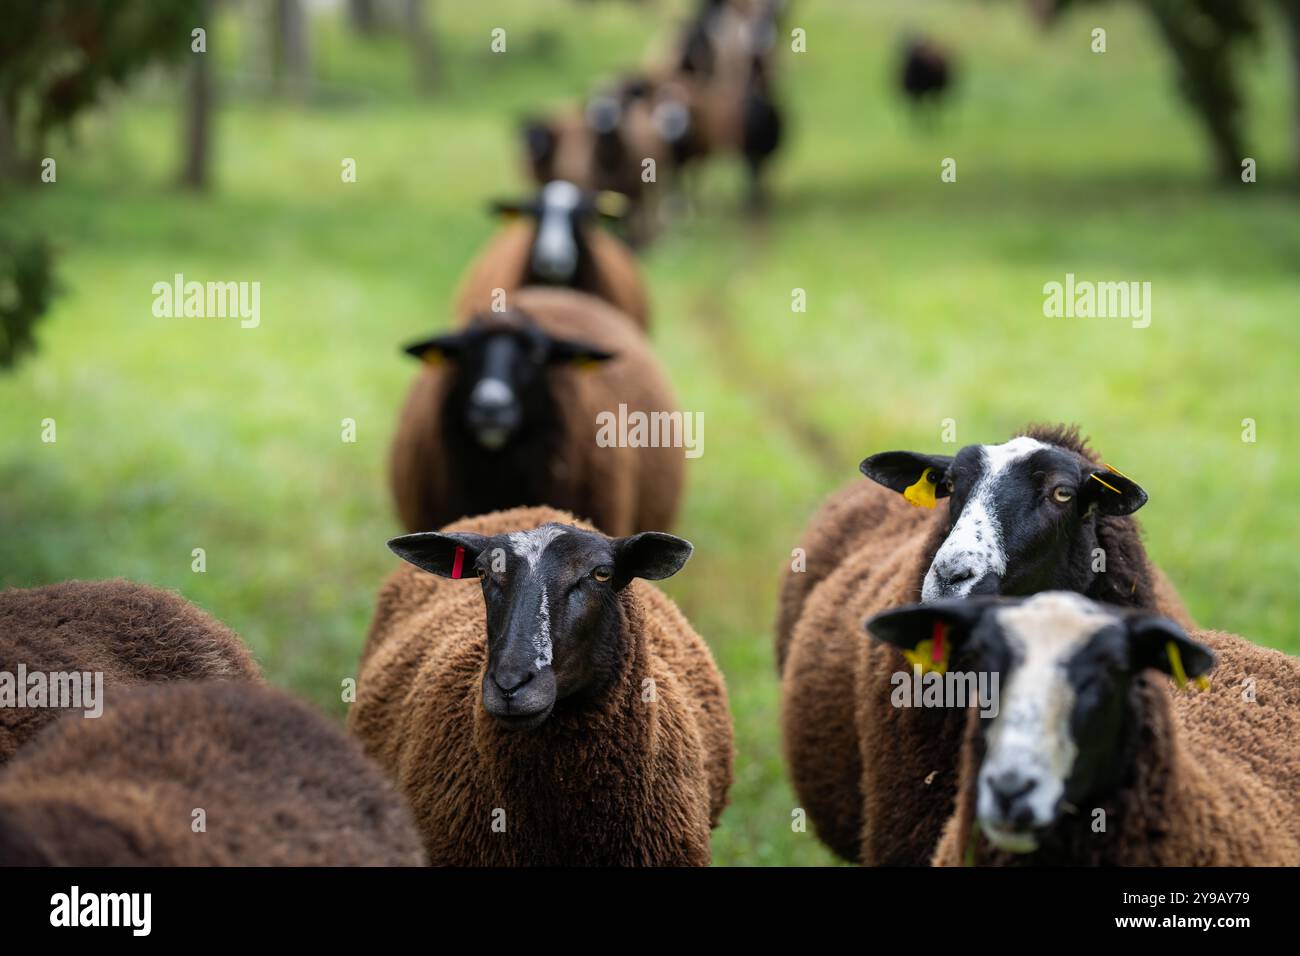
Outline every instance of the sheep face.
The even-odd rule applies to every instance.
[[[558,366],[606,361],[614,355],[584,343],[547,336],[530,318],[517,313],[488,314],[475,318],[464,331],[425,340],[407,347],[405,351],[432,364],[448,361],[454,368],[444,402],[443,414],[450,430],[464,435],[489,453],[501,450],[518,435],[553,415],[547,378],[549,371]]]
[[[392,539],[388,547],[411,564],[448,578],[479,577],[486,611],[487,655],[482,681],[483,708],[504,726],[529,730],[541,726],[558,706],[576,706],[612,683],[627,655],[624,613],[619,595],[633,578],[662,579],[676,573],[690,556],[693,547],[683,539],[653,531],[616,539],[561,523],[489,537],[470,533],[419,533]]]
[[[1148,495],[1130,478],[1097,466],[1075,451],[1021,436],[1001,445],[969,445],[952,457],[890,451],[865,459],[860,469],[870,478],[905,495],[912,503],[932,505],[940,498],[948,497],[948,530],[925,575],[921,596],[925,602],[983,594],[1027,595],[1054,588],[1087,592],[1097,572],[1093,570],[1099,515],[1128,515],[1144,505]]]
[[[941,631],[951,643],[951,656],[973,670],[999,672],[1001,693],[996,715],[978,722],[976,741],[979,768],[975,780],[962,783],[976,788],[976,817],[992,844],[1009,852],[1030,852],[1051,838],[1051,830],[1064,816],[1103,798],[1120,784],[1131,760],[1132,733],[1137,724],[1131,693],[1134,677],[1145,668],[1197,677],[1214,667],[1214,653],[1191,639],[1171,620],[1147,612],[1102,605],[1076,593],[1056,591],[1021,599],[982,598],[946,601],[891,610],[869,619],[867,629],[876,639],[909,651]]]
[[[529,216],[538,223],[529,252],[528,269],[522,285],[548,285],[584,289],[583,275],[590,267],[590,251],[586,231],[593,227],[598,216],[613,219],[622,216],[625,199],[607,194],[585,194],[574,184],[560,179],[548,182],[534,199],[525,201],[497,200],[492,205],[493,212],[506,217]]]

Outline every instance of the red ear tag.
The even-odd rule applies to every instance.
[[[939,621],[935,621],[933,626],[932,639],[931,658],[932,662],[937,664],[942,662],[944,658],[944,642],[947,628],[945,624]]]
[[[465,550],[463,546],[457,546],[455,551],[453,567],[451,575],[453,579],[460,579],[462,576],[463,563]]]

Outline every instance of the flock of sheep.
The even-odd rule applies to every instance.
[[[345,732],[265,682],[237,635],[178,596],[132,582],[76,582],[0,592],[0,671],[103,674],[106,703],[97,720],[52,707],[0,707],[0,864],[703,865],[728,798],[734,752],[726,688],[706,643],[655,583],[682,570],[693,546],[671,533],[685,471],[679,446],[608,447],[595,440],[597,414],[619,408],[662,414],[677,404],[647,335],[649,311],[637,264],[627,247],[596,224],[611,188],[641,211],[655,201],[610,157],[640,155],[637,136],[650,135],[678,167],[720,148],[709,124],[734,116],[730,141],[757,172],[774,145],[769,61],[778,8],[759,0],[710,0],[686,32],[673,68],[601,93],[580,116],[529,125],[526,148],[541,187],[535,199],[500,208],[524,219],[503,228],[464,274],[450,331],[407,347],[423,363],[402,410],[390,457],[391,489],[405,533],[388,544],[403,561],[380,588]],[[870,864],[1300,864],[1300,751],[1291,739],[1300,716],[1300,661],[1221,632],[1197,629],[1169,580],[1147,558],[1133,515],[1148,499],[1136,481],[1104,463],[1073,428],[1032,426],[1002,444],[966,446],[954,455],[891,451],[868,456],[860,479],[830,499],[813,519],[782,582],[776,640],[785,752],[795,792],[818,837],[843,859]],[[896,679],[981,671],[1001,676],[998,714],[987,718],[969,706],[898,706]]]

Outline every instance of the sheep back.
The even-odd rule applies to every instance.
[[[134,688],[99,719],[63,718],[36,739],[0,774],[0,861],[89,866],[148,865],[419,865],[424,861],[409,813],[390,784],[350,739],[307,706],[265,685],[229,682],[184,682]],[[194,832],[196,809],[203,810],[204,831]]]
[[[562,436],[555,461],[527,463],[528,475],[521,477],[520,500],[499,502],[500,507],[547,504],[587,517],[604,533],[619,536],[643,530],[666,530],[672,526],[684,480],[684,449],[667,447],[599,447],[597,416],[604,411],[617,415],[620,402],[631,412],[673,411],[677,402],[663,370],[641,332],[618,310],[594,297],[569,290],[529,287],[516,294],[512,303],[552,336],[580,339],[616,355],[615,359],[582,369],[563,367],[549,371]],[[409,531],[430,530],[462,516],[469,510],[447,467],[453,451],[447,450],[440,416],[453,371],[446,365],[424,367],[409,390],[390,451],[390,485],[402,525]]]
[[[454,313],[463,324],[476,313],[492,310],[496,289],[505,289],[507,306],[513,304],[513,294],[522,287],[528,274],[530,253],[537,229],[535,222],[515,222],[498,231],[466,270],[455,295]],[[627,315],[644,331],[649,326],[649,308],[647,295],[634,254],[621,240],[600,228],[584,226],[584,237],[592,259],[596,287],[584,290],[610,303]]]
[[[613,686],[582,711],[559,707],[538,730],[525,732],[502,729],[482,708],[481,685],[486,665],[486,611],[478,582],[442,579],[405,564],[394,571],[381,590],[360,666],[357,697],[348,725],[409,798],[432,863],[458,865],[633,864],[706,864],[709,860],[709,831],[725,805],[731,779],[732,737],[725,687],[708,649],[672,602],[651,584],[636,579],[618,595],[629,631],[631,655]],[[558,522],[588,526],[553,508],[527,508],[463,519],[447,529],[491,535]]]
[[[110,701],[121,686],[147,682],[202,679],[261,680],[260,671],[241,639],[227,627],[179,595],[162,589],[118,579],[103,581],[71,581],[33,588],[0,590],[0,670],[15,674],[20,663],[29,672],[88,672],[104,674],[105,697]],[[20,746],[63,712],[57,708],[0,708],[0,765],[12,758]]]

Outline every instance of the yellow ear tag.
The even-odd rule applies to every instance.
[[[426,364],[432,366],[437,366],[442,364],[443,360],[443,354],[437,349],[431,348],[422,352],[420,358]]]
[[[626,215],[629,207],[629,200],[624,194],[611,190],[603,190],[596,194],[594,204],[597,211],[606,216],[613,218],[621,218]]]
[[[935,622],[932,638],[918,642],[914,649],[903,651],[904,656],[913,667],[920,669],[921,674],[932,672],[942,674],[946,672],[948,666],[950,645],[947,639],[948,626],[940,622]]]
[[[577,370],[586,371],[596,368],[600,363],[590,356],[579,356],[571,361],[570,365]]]
[[[935,508],[937,503],[936,492],[937,479],[933,477],[934,469],[927,467],[918,481],[903,491],[903,497],[912,505],[916,507]]]
[[[1173,672],[1172,676],[1179,690],[1185,689],[1189,681],[1183,664],[1181,660],[1181,653],[1175,642],[1169,641],[1166,645],[1166,651]],[[1208,691],[1210,684],[1208,678],[1203,674],[1191,681],[1195,688],[1201,691]]]

